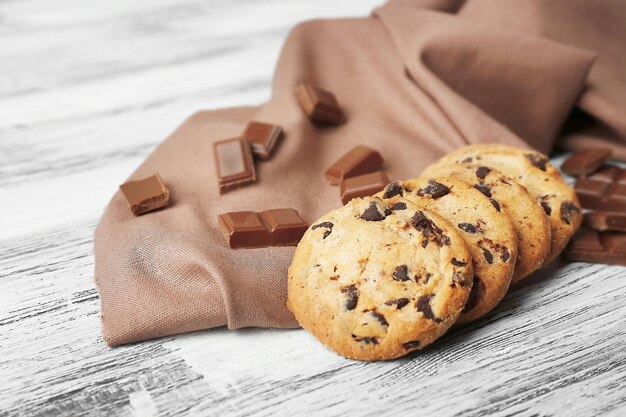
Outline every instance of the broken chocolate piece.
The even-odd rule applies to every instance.
[[[353,284],[348,286],[341,288],[341,292],[346,295],[346,300],[344,306],[347,310],[352,310],[356,308],[358,301],[358,291],[356,285]]]
[[[242,135],[242,136],[250,145],[254,156],[261,160],[265,160],[269,159],[270,155],[282,136],[283,131],[280,126],[261,122],[250,121]]]
[[[429,178],[427,187],[418,190],[416,195],[421,196],[430,195],[434,199],[442,197],[448,194],[450,191],[449,187],[445,186],[445,185],[435,181]]]
[[[129,208],[133,215],[137,216],[141,214],[167,206],[169,202],[169,190],[163,182],[159,174],[155,173],[154,175],[140,180],[129,181],[119,186],[120,190],[125,198]]]
[[[345,179],[380,170],[383,160],[379,152],[367,146],[360,145],[355,147],[345,154],[338,160],[333,163],[325,172],[326,179],[332,185],[340,184]]]
[[[305,113],[312,122],[327,124],[339,124],[344,122],[345,118],[342,110],[338,103],[334,94],[320,88],[307,84],[301,84],[295,89],[295,94],[298,101]]]
[[[584,214],[584,226],[599,231],[619,231],[626,232],[626,213],[595,212],[589,212]]]
[[[307,228],[306,224],[300,217],[297,211],[292,209],[272,209],[258,213],[250,211],[233,212],[223,213],[218,216],[219,227],[231,248],[235,249],[242,248],[256,248],[274,246],[288,246],[297,245]]]
[[[390,198],[396,195],[404,196],[403,195],[404,188],[401,186],[399,182],[392,182],[387,185],[384,189],[383,199],[384,198]]]
[[[614,232],[598,232],[592,229],[582,228],[575,234],[564,253],[565,258],[571,261],[597,263],[626,266],[626,233]]]
[[[610,165],[606,165],[588,177],[584,178],[580,178],[576,181],[575,190],[581,203],[582,207],[602,211],[626,212],[626,170]]]
[[[385,206],[381,203],[375,201],[371,201],[367,209],[366,208],[361,216],[361,218],[367,221],[381,221],[385,219],[387,215],[391,214],[391,210]]]
[[[230,191],[234,189],[257,181],[250,146],[248,142],[242,138],[234,138],[216,142],[213,145],[215,162],[217,173],[220,194]]]
[[[526,154],[526,157],[531,164],[537,168],[543,171],[546,171],[547,167],[546,163],[547,164],[549,160],[546,156],[540,154],[536,154],[532,153],[534,154]]]
[[[342,203],[346,204],[353,198],[370,196],[382,190],[388,182],[388,179],[384,172],[379,171],[354,177],[348,178],[342,181],[340,187],[340,194]]]
[[[613,153],[610,149],[602,148],[589,148],[577,152],[565,160],[560,169],[567,174],[574,176],[585,176],[592,173],[603,165]]]
[[[408,269],[407,265],[401,265],[397,267],[396,268],[393,274],[393,279],[397,281],[410,281],[410,279],[408,275]]]

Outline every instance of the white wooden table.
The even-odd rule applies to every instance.
[[[428,350],[393,362],[367,364],[346,360],[326,350],[304,331],[248,330],[234,332],[218,329],[108,349],[99,334],[99,299],[93,283],[92,236],[96,222],[116,187],[169,132],[195,110],[243,104],[257,104],[267,99],[273,66],[288,29],[299,21],[314,17],[364,15],[380,0],[203,0],[56,0],[4,0],[0,2],[0,416],[55,415],[267,415],[304,414],[327,415],[455,415],[459,416],[508,415],[626,415],[626,268],[584,264],[558,265],[537,274],[521,288],[513,289],[491,317],[453,331]]]

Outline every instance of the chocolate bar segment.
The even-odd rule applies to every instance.
[[[619,231],[626,232],[626,213],[621,213],[601,212],[589,212],[584,214],[584,226],[599,231]]]
[[[575,185],[575,190],[581,203],[582,207],[595,210],[617,212],[626,212],[626,171],[615,166],[607,165],[588,177],[578,179]]]
[[[605,163],[612,153],[611,149],[599,148],[590,148],[577,152],[565,160],[560,169],[567,174],[574,176],[585,176],[592,173],[605,164]]]
[[[565,258],[571,261],[597,263],[626,266],[626,233],[612,232],[599,232],[591,229],[583,228],[578,231],[569,244],[564,253]]]
[[[230,248],[257,248],[273,246],[288,246],[297,244],[308,227],[306,223],[301,219],[297,211],[292,209],[272,209],[258,213],[250,211],[234,212],[225,213],[218,216],[219,227],[228,243]]]
[[[220,194],[223,194],[229,191],[257,181],[250,146],[248,142],[242,138],[233,138],[214,143],[214,155],[217,172]]]
[[[379,152],[367,146],[360,145],[355,147],[344,155],[326,170],[325,175],[328,182],[333,185],[339,184],[345,179],[380,170],[383,160]]]
[[[282,136],[283,132],[282,128],[280,126],[261,122],[251,121],[247,126],[242,136],[248,142],[255,157],[261,160],[265,160],[269,159],[270,155]]]
[[[301,218],[296,210],[292,209],[273,209],[261,212],[261,216],[269,233],[270,239],[272,246],[282,246],[297,245],[300,240],[307,229],[308,225]]]
[[[369,196],[383,190],[389,181],[385,173],[381,171],[370,173],[346,179],[340,184],[340,192],[341,200],[344,205],[348,203],[353,198]]]
[[[305,113],[312,122],[327,124],[340,124],[344,122],[345,118],[342,110],[334,94],[330,92],[308,84],[301,84],[295,89],[295,94],[298,101]]]
[[[141,214],[167,206],[169,203],[169,190],[163,182],[159,174],[155,173],[154,175],[140,180],[129,181],[119,186],[122,193],[125,198],[129,208],[133,215],[137,216]]]

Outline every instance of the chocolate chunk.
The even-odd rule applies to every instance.
[[[334,94],[320,88],[307,84],[301,84],[295,89],[295,94],[298,101],[303,110],[310,120],[315,123],[330,124],[340,124],[344,122],[345,118],[342,110]]]
[[[561,203],[560,210],[561,218],[566,224],[570,225],[571,224],[572,214],[580,212],[580,209],[573,203],[568,201],[564,201]]]
[[[360,145],[355,147],[345,154],[331,165],[325,172],[325,176],[328,182],[333,185],[339,184],[345,179],[358,176],[380,170],[383,160],[379,152],[367,146]]]
[[[547,167],[546,164],[547,164],[549,160],[546,156],[536,153],[534,154],[526,154],[526,157],[531,164],[536,167],[542,170],[542,171],[546,171]]]
[[[626,266],[626,233],[614,232],[603,232],[601,233],[591,229],[582,228],[575,234],[564,253],[566,259],[571,261],[597,263],[605,264]]]
[[[159,174],[155,173],[154,175],[140,180],[129,181],[119,186],[122,193],[132,214],[136,216],[151,211],[167,206],[169,203],[169,190],[163,182]]]
[[[502,211],[501,210],[500,204],[495,199],[491,198],[489,199],[491,203],[498,212]]]
[[[626,212],[626,170],[610,165],[606,165],[586,178],[579,178],[575,185],[575,190],[583,207],[601,211]]]
[[[611,155],[612,153],[611,149],[599,148],[590,148],[577,152],[565,160],[561,167],[561,170],[566,173],[573,176],[585,176],[593,172],[603,165]]]
[[[427,187],[419,189],[418,188],[417,195],[420,196],[430,195],[434,199],[442,197],[448,194],[451,190],[446,185],[439,183],[429,178]]]
[[[342,203],[345,204],[354,198],[370,196],[382,190],[388,182],[388,179],[385,173],[381,171],[377,171],[372,173],[361,175],[343,180],[340,185],[340,194]]]
[[[489,186],[482,184],[475,184],[474,187],[476,189],[481,192],[481,193],[487,197],[492,197],[491,190]]]
[[[544,210],[545,214],[549,216],[551,215],[552,209],[548,202],[544,201],[541,201],[540,204]]]
[[[584,226],[593,229],[600,231],[619,231],[626,232],[626,213],[595,212],[589,212],[584,214]]]
[[[453,282],[451,285],[453,288],[457,283],[462,287],[463,287],[467,284],[464,278],[464,275],[462,271],[455,271],[452,278]]]
[[[218,216],[219,227],[228,243],[230,248],[253,248],[273,246],[284,246],[297,245],[307,228],[307,224],[303,221],[296,210],[290,209],[272,209],[259,213],[248,211],[223,213]]]
[[[451,260],[451,263],[452,265],[462,267],[467,265],[467,263],[466,261],[462,261],[458,260],[457,259],[453,257]]]
[[[247,141],[241,138],[235,138],[216,142],[213,145],[214,156],[220,195],[235,189],[257,181],[250,145]]]
[[[403,343],[403,347],[408,350],[418,348],[420,345],[420,341],[418,340],[413,340],[415,341],[411,341]]]
[[[366,208],[361,216],[361,218],[367,221],[381,221],[385,219],[387,215],[391,214],[391,211],[381,203],[372,201],[367,208]]]
[[[333,226],[334,226],[332,222],[330,222],[326,221],[328,222],[323,222],[312,226],[311,229],[314,230],[321,227],[325,228],[329,229],[328,230],[324,232],[323,239],[324,239],[330,235],[332,231]]]
[[[386,305],[390,306],[395,305],[398,310],[402,309],[404,307],[410,302],[408,298],[401,298],[393,300],[392,300],[385,302],[385,306]]]
[[[485,293],[486,289],[485,285],[479,277],[475,275],[474,277],[473,284],[471,291],[465,306],[463,310],[464,313],[469,311],[476,307],[481,299],[482,299]]]
[[[396,268],[393,274],[393,279],[397,281],[409,281],[410,279],[408,275],[408,269],[407,265],[401,265],[397,267]]]
[[[416,211],[410,223],[419,231],[421,231],[425,239],[421,242],[424,249],[428,244],[429,241],[433,241],[440,246],[449,246],[451,243],[449,237],[443,234],[443,230],[436,226],[434,222],[426,217],[422,211]]]
[[[387,323],[386,319],[383,314],[379,313],[375,311],[371,311],[370,313],[381,325],[387,327],[388,325],[388,321]]]
[[[371,344],[376,345],[378,344],[378,338],[376,337],[360,337],[353,334],[352,333],[352,337],[355,341],[360,342],[367,344]]]
[[[458,228],[468,233],[472,233],[473,234],[477,233],[478,230],[477,229],[473,224],[469,223],[459,223],[458,226]]]
[[[257,159],[264,160],[269,159],[270,155],[282,136],[283,131],[280,126],[261,122],[250,121],[242,135],[243,138],[250,144],[252,152]]]
[[[493,256],[492,254],[488,249],[480,247],[484,255],[485,260],[490,264],[494,263],[493,262]]]
[[[397,195],[403,196],[404,190],[402,186],[401,186],[399,182],[394,182],[387,184],[387,185],[384,189],[384,193],[383,198],[390,198]]]
[[[344,305],[345,309],[349,311],[355,309],[357,305],[358,301],[358,291],[356,285],[352,284],[353,285],[346,286],[341,288],[341,292],[346,295],[346,300]]]
[[[476,176],[482,180],[486,178],[486,177],[491,171],[491,169],[487,167],[483,166],[480,167],[476,169]]]
[[[395,211],[398,210],[403,210],[407,209],[407,207],[406,203],[402,202],[396,202],[398,203],[394,203],[391,207],[391,209]]]
[[[422,296],[418,299],[416,303],[416,310],[422,312],[427,319],[437,322],[441,322],[441,319],[434,318],[435,317],[430,304],[430,301],[433,296],[432,294],[426,295]]]

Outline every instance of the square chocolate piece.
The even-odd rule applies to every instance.
[[[231,212],[218,215],[219,227],[231,248],[253,248],[264,247],[268,245],[268,240],[267,229],[257,212],[247,211]]]
[[[242,138],[233,138],[226,140],[220,141],[213,143],[215,163],[217,172],[220,194],[256,182],[256,175],[250,145],[247,141]]]
[[[332,185],[340,184],[345,179],[373,172],[379,170],[382,165],[383,161],[382,157],[379,152],[372,148],[362,145],[358,145],[345,154],[338,160],[333,163],[325,172],[325,176],[328,182]]]
[[[276,125],[253,121],[251,121],[247,126],[242,136],[245,140],[249,142],[254,156],[261,160],[265,160],[269,159],[271,153],[281,138],[283,131],[280,126]]]
[[[120,190],[125,198],[129,208],[133,215],[137,216],[141,214],[167,206],[169,202],[169,191],[163,182],[159,174],[155,173],[154,175],[140,180],[129,181],[119,186]]]
[[[345,118],[342,110],[334,94],[320,88],[307,84],[300,84],[295,91],[296,97],[301,107],[312,122],[326,124],[340,124],[344,122]]]
[[[261,216],[266,225],[271,237],[270,240],[274,246],[282,246],[297,245],[300,240],[307,229],[308,225],[301,218],[296,210],[292,209],[274,209],[261,212]]]
[[[340,186],[340,195],[343,205],[347,204],[352,198],[370,196],[380,191],[382,191],[389,182],[389,180],[384,172],[379,171],[345,179]]]

